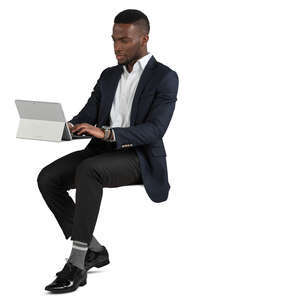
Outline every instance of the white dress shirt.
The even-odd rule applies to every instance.
[[[130,127],[130,123],[131,109],[133,100],[138,83],[143,71],[152,55],[150,52],[136,61],[131,72],[129,73],[125,65],[123,65],[123,72],[119,81],[115,95],[112,105],[110,113],[110,127]],[[115,141],[115,134],[112,128],[113,140],[111,141]]]
[[[123,70],[124,70],[118,83],[117,89],[113,101],[110,113],[110,126],[103,126],[100,128],[123,127],[130,127],[130,123],[131,109],[133,100],[138,83],[143,71],[152,55],[150,52],[136,61],[131,72],[129,73],[125,65],[123,65]],[[111,142],[115,141],[115,134],[112,128],[113,139],[108,141]]]

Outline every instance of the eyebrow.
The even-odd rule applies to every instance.
[[[118,38],[121,39],[130,38],[127,36],[123,36],[123,37]],[[113,35],[111,35],[112,39],[114,39]]]

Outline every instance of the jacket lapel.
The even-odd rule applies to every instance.
[[[130,126],[133,126],[136,119],[137,108],[138,106],[138,101],[143,90],[147,82],[149,82],[150,78],[152,77],[152,73],[154,68],[156,64],[156,61],[153,55],[152,55],[144,69],[139,80],[132,103],[130,121]]]
[[[107,89],[108,93],[106,96],[104,101],[101,106],[100,111],[99,127],[108,121],[112,105],[118,85],[120,79],[123,72],[123,68],[122,65],[118,65],[113,73],[111,78],[105,80],[105,84],[107,85]],[[130,122],[130,126],[133,126],[135,121],[136,117],[138,102],[140,96],[144,88],[146,83],[150,80],[154,68],[157,62],[153,55],[152,55],[144,69],[138,83],[133,100],[131,110]]]

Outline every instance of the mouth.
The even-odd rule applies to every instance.
[[[116,55],[116,58],[119,59],[125,56],[123,55]]]

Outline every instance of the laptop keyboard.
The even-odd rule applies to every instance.
[[[77,137],[77,139],[80,138],[78,139],[82,138],[80,139],[85,138],[91,138],[92,136],[87,134],[83,135],[85,134],[81,135],[79,135],[71,133],[72,139],[76,139]]]

